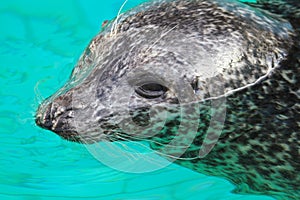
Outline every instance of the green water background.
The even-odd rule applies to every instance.
[[[42,99],[52,94],[64,84],[81,53],[92,37],[99,31],[102,21],[113,18],[122,4],[122,0],[105,1],[87,0],[49,0],[43,1],[31,0],[2,0],[0,4],[0,141],[0,199],[118,199],[144,199],[151,200],[162,199],[167,200],[171,199],[194,200],[204,199],[211,200],[249,200],[253,199],[262,200],[271,200],[271,197],[248,195],[239,195],[231,193],[235,186],[224,179],[206,176],[173,164],[156,172],[141,174],[133,174],[116,171],[100,163],[89,154],[84,146],[63,140],[54,134],[36,127],[34,120],[35,110]],[[129,0],[125,10],[141,2],[137,0]]]

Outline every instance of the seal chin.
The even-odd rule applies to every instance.
[[[83,140],[79,137],[79,134],[75,131],[53,131],[62,138],[69,141],[73,142],[86,144],[87,142]]]

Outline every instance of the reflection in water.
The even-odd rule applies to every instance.
[[[74,58],[78,57],[91,38],[98,32],[102,21],[114,17],[123,1],[106,2],[102,1],[52,1],[13,1],[1,2],[0,9],[0,20],[2,24],[0,34],[0,148],[1,155],[0,164],[0,199],[27,197],[31,198],[46,197],[95,197],[103,199],[204,199],[208,198],[221,199],[254,199],[252,195],[236,195],[229,193],[235,187],[227,181],[213,177],[209,177],[196,173],[173,164],[166,168],[159,171],[140,175],[121,173],[102,165],[87,152],[84,146],[64,141],[53,134],[35,127],[33,116],[40,100],[34,90],[38,81],[40,94],[44,98],[56,91],[66,80],[76,62]],[[129,0],[127,9],[140,1]],[[255,199],[273,199],[269,197],[255,196]]]

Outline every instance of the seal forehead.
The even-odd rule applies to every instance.
[[[147,65],[162,66],[153,70],[158,71],[162,69],[165,73],[176,68],[179,76],[199,77],[204,83],[207,78],[218,76],[224,80],[225,92],[245,87],[252,84],[264,77],[272,70],[278,66],[283,57],[287,54],[290,41],[290,27],[287,22],[269,18],[258,11],[231,1],[206,1],[198,0],[190,1],[185,0],[181,1],[154,1],[134,9],[119,17],[119,21],[113,22],[102,31],[91,43],[88,50],[93,52],[92,58],[87,59],[95,66],[87,80],[92,80],[100,74],[104,77],[114,80],[125,74],[127,70],[137,68],[144,69]],[[86,60],[82,65],[89,65]],[[179,61],[184,65],[176,65]]]

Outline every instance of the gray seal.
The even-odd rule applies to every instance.
[[[176,157],[176,163],[196,171],[210,175],[225,177],[236,185],[235,193],[265,194],[273,196],[278,199],[300,199],[300,162],[299,157],[300,103],[300,50],[299,46],[300,4],[295,0],[279,0],[275,1],[259,0],[255,3],[244,3],[228,0],[160,0],[146,3],[120,15],[115,19],[105,24],[101,32],[90,42],[73,71],[70,79],[62,89],[47,99],[40,105],[36,115],[36,123],[43,128],[51,130],[63,138],[71,141],[89,144],[101,141],[148,141],[152,149],[156,150],[166,157]]]

